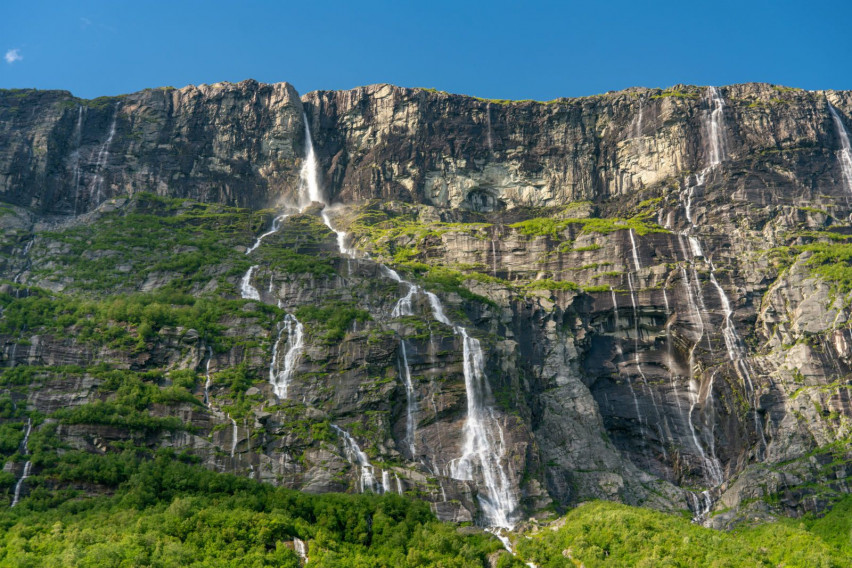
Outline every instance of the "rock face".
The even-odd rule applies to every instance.
[[[852,92],[807,92],[759,83],[711,88],[640,89],[548,103],[495,101],[382,85],[299,96],[289,84],[245,83],[153,90],[84,102],[63,92],[0,92],[0,198],[9,205],[3,215],[4,365],[40,369],[27,389],[4,387],[12,400],[44,415],[109,397],[94,365],[100,361],[132,372],[193,370],[214,380],[206,390],[198,380],[190,390],[209,405],[184,402],[146,407],[153,416],[178,418],[192,427],[158,431],[141,441],[132,430],[57,416],[59,436],[74,448],[106,453],[125,440],[188,449],[208,466],[310,491],[398,490],[429,500],[442,518],[488,522],[497,497],[490,486],[506,484],[511,520],[594,497],[673,510],[688,508],[701,520],[724,527],[744,514],[794,514],[821,510],[848,487],[852,361],[850,324],[852,163],[846,130],[852,127]],[[80,339],[81,323],[28,329],[13,326],[13,307],[28,301],[28,287],[109,301],[101,272],[110,274],[110,288],[126,293],[176,289],[196,297],[234,299],[249,285],[257,300],[218,316],[224,340],[175,324],[142,333],[140,321],[109,317],[139,344]],[[319,186],[328,207],[293,208],[309,183],[306,132],[311,131]],[[480,452],[467,469],[472,417],[481,415],[494,461]],[[284,211],[258,249],[245,250]],[[152,234],[150,242],[127,237],[137,226]],[[286,366],[286,396],[275,386]],[[305,334],[296,352],[295,322]],[[481,361],[473,355],[471,338],[482,347]],[[347,234],[342,242],[322,221]],[[473,386],[483,407],[471,407]],[[381,262],[402,272],[403,283]]]

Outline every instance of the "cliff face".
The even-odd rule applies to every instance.
[[[58,92],[0,93],[0,196],[8,205],[2,217],[4,389],[70,446],[99,453],[128,442],[187,449],[209,466],[311,491],[393,489],[432,501],[439,516],[493,522],[501,499],[514,518],[596,497],[667,509],[689,508],[698,518],[721,526],[743,514],[797,514],[822,509],[849,486],[852,157],[846,131],[852,125],[852,93],[814,93],[753,83],[720,88],[637,89],[580,99],[509,103],[382,85],[301,97],[288,85],[253,82],[149,91],[86,102]],[[123,420],[57,411],[126,403],[97,362],[169,394],[181,387],[195,396],[161,395],[136,409],[157,417],[180,417],[182,427],[141,429]],[[316,178],[325,200],[338,206],[293,208]],[[189,298],[222,301],[216,309],[195,305],[195,315],[151,316],[163,308],[182,315]],[[140,312],[118,307],[114,293],[144,293]],[[48,302],[63,317],[38,319],[31,310]],[[78,307],[79,296],[113,308]],[[276,229],[257,248],[247,250],[257,235]],[[21,470],[20,458],[6,461],[6,470]]]

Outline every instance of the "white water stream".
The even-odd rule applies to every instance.
[[[302,560],[303,560],[305,564],[309,562],[307,551],[307,547],[304,541],[295,536],[293,542],[295,551]]]
[[[404,340],[400,340],[400,353],[401,373],[406,391],[406,442],[410,451],[411,459],[415,459],[416,453],[416,444],[415,440],[416,430],[416,426],[415,415],[417,411],[417,404],[416,395],[413,384],[407,356],[407,352]]]
[[[289,385],[302,351],[304,343],[304,328],[294,315],[287,314],[284,319],[283,325],[280,326],[277,338],[273,348],[273,355],[269,370],[269,381],[273,388],[276,395],[281,399],[287,399]],[[282,357],[281,352],[283,346],[287,346]]]
[[[397,272],[382,264],[381,270],[395,281],[408,287],[407,293],[397,303],[392,313],[395,317],[412,314],[414,297],[422,292],[426,294],[435,320],[451,327],[456,335],[461,336],[463,345],[464,371],[468,413],[463,430],[462,456],[450,462],[450,475],[458,480],[473,481],[478,473],[486,487],[478,495],[485,522],[488,526],[510,528],[515,524],[510,519],[518,505],[503,463],[506,448],[502,429],[492,407],[487,404],[491,396],[484,370],[484,358],[479,340],[469,336],[465,328],[453,324],[446,315],[440,300],[434,293],[428,292],[401,278]],[[309,126],[305,116],[306,155],[301,174],[300,203],[303,207],[314,201],[328,206],[319,187],[318,163],[315,155]],[[371,466],[350,435],[334,426],[344,437],[350,462],[357,463],[361,468],[361,488],[375,483]],[[409,391],[410,373],[405,355],[406,369],[402,372],[407,394],[407,433],[411,432],[408,442],[413,444],[414,416],[416,401],[413,385]],[[348,234],[335,228],[330,218],[329,207],[325,207],[321,214],[325,224],[337,235],[338,248],[343,256],[354,259],[356,251],[347,245]],[[413,423],[409,428],[408,417]],[[403,343],[400,350],[405,353]]]
[[[235,455],[236,449],[238,442],[238,437],[239,433],[238,426],[236,422],[233,418],[229,416],[229,418],[232,424],[232,441],[230,451],[230,456],[232,459]]]
[[[841,142],[841,148],[838,157],[845,185],[848,192],[852,193],[852,145],[850,141],[849,133],[834,106],[828,103],[829,111],[831,115],[839,138]]]
[[[254,272],[258,267],[260,265],[252,265],[247,271],[243,277],[240,284],[240,289],[241,297],[245,299],[260,300],[260,295],[258,290],[253,285],[251,281]]]
[[[205,406],[210,407],[209,390],[211,383],[210,366],[212,359],[212,348],[208,346],[207,349],[207,359],[205,367],[204,402]]]
[[[103,199],[103,187],[104,177],[101,172],[109,160],[110,154],[110,146],[115,135],[118,112],[117,105],[109,128],[107,138],[100,148],[97,155],[95,163],[95,171],[89,191],[90,198],[94,195],[95,201],[98,205]]]
[[[80,155],[82,140],[82,125],[86,107],[81,104],[78,108],[78,115],[73,134],[75,149],[72,155],[73,169],[74,197],[74,215],[78,213],[79,192],[81,179],[80,160]]]
[[[13,499],[10,507],[15,507],[19,501],[24,482],[30,476],[32,465],[31,459],[26,461],[22,474],[14,487]],[[32,428],[32,419],[28,417],[25,435],[21,445],[23,455],[29,455],[28,442]]]
[[[359,468],[359,490],[363,493],[369,490],[376,493],[384,493],[384,486],[376,480],[373,467],[367,456],[360,448],[350,434],[334,424],[330,425],[344,441],[344,451],[349,462]]]

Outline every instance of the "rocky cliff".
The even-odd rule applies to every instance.
[[[299,96],[290,85],[247,83],[154,90],[85,102],[62,92],[10,91],[0,92],[0,196],[3,201],[2,385],[9,408],[2,426],[22,443],[28,417],[42,452],[28,461],[27,445],[5,444],[10,496],[26,462],[34,463],[32,484],[58,484],[56,457],[71,449],[100,453],[170,445],[212,467],[310,491],[396,491],[429,500],[440,517],[503,525],[595,497],[693,513],[696,519],[722,527],[743,518],[820,511],[848,489],[851,341],[848,299],[851,291],[852,93],[805,91],[755,83],[716,88],[635,89],[579,99],[495,101],[385,85]]]

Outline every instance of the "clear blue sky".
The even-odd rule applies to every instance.
[[[467,2],[463,0],[379,1],[196,0],[144,1],[7,0],[0,12],[0,88],[60,88],[85,98],[136,91],[144,88],[254,79],[265,82],[289,81],[302,93],[317,89],[340,89],[380,82],[412,87],[421,86],[491,98],[538,99],[587,95],[634,86],[663,87],[678,83],[711,84],[763,81],[811,89],[852,89],[852,0],[768,1],[661,1]]]

